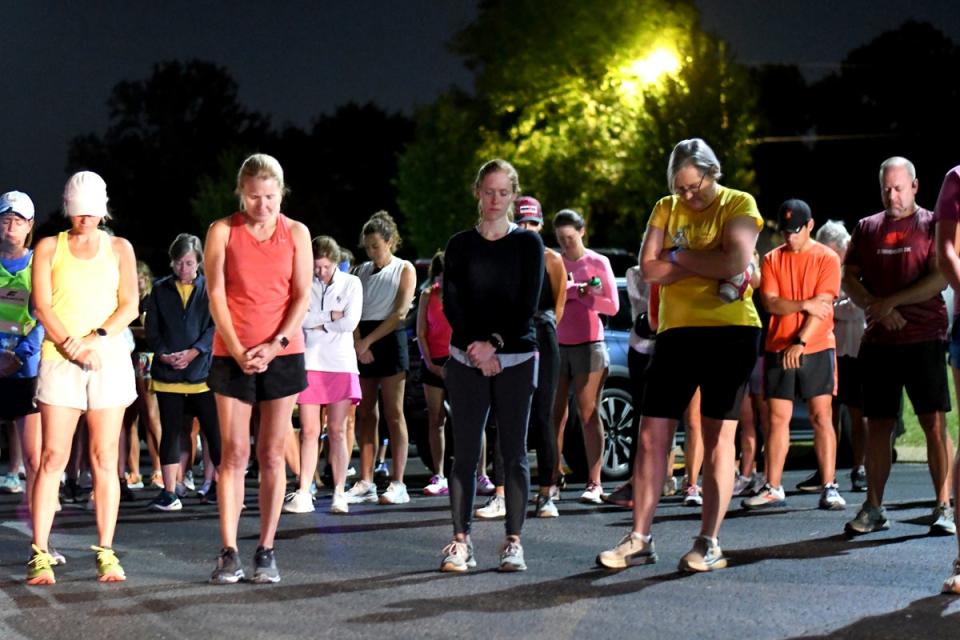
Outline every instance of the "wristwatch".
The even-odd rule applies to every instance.
[[[280,343],[282,349],[286,349],[289,344],[289,339],[282,334],[275,335],[275,340]]]
[[[104,328],[100,327],[95,329],[94,332],[98,337],[107,337],[108,333],[107,332]]]
[[[793,344],[798,345],[800,345],[804,347],[808,345],[807,344],[798,334],[793,340]]]
[[[495,348],[495,352],[501,350],[505,345],[503,338],[497,333],[492,333],[488,339],[488,342]]]

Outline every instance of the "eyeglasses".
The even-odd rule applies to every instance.
[[[679,187],[675,186],[674,189],[675,194],[681,197],[683,197],[689,194],[693,195],[698,193],[702,186],[703,182],[706,177],[705,172],[701,177],[700,182],[694,187]]]

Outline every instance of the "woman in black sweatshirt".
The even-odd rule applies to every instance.
[[[491,160],[482,166],[473,187],[479,203],[480,220],[476,227],[453,235],[446,248],[443,293],[444,311],[452,328],[450,358],[445,366],[446,384],[453,417],[455,461],[450,480],[450,494],[455,537],[444,549],[441,570],[463,572],[476,565],[470,534],[477,466],[483,431],[492,408],[496,422],[506,481],[506,538],[499,558],[500,571],[526,570],[520,539],[530,482],[526,448],[526,432],[532,394],[536,386],[538,354],[534,320],[544,269],[544,247],[539,235],[522,229],[511,221],[513,204],[520,191],[517,171],[505,160]]]

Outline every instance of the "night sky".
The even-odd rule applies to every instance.
[[[239,85],[241,103],[272,116],[273,123],[307,126],[313,118],[347,102],[373,102],[387,109],[411,113],[416,105],[428,103],[451,84],[470,89],[471,75],[445,47],[445,42],[476,15],[474,2],[427,0],[335,2],[36,2],[0,0],[4,29],[0,69],[3,91],[0,131],[0,190],[19,189],[29,192],[41,213],[57,210],[65,173],[67,142],[77,134],[103,132],[109,120],[105,101],[118,81],[148,77],[152,65],[159,60],[198,58],[226,66]],[[796,63],[811,80],[833,71],[847,52],[911,18],[930,22],[960,43],[960,13],[954,0],[915,0],[909,3],[879,0],[695,0],[702,13],[702,27],[728,40],[740,61],[749,64]],[[910,85],[908,78],[891,79],[891,90],[924,91]]]

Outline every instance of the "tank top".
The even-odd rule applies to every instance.
[[[98,246],[96,254],[91,259],[79,259],[71,253],[68,243],[69,232],[61,232],[57,237],[57,244],[51,266],[51,281],[52,287],[51,308],[70,336],[84,336],[102,325],[115,312],[118,305],[118,294],[120,279],[118,260],[112,249],[112,237],[104,231],[98,230]],[[41,360],[65,360],[63,356],[49,337],[45,337],[41,351]]]
[[[278,214],[276,227],[271,237],[263,241],[257,240],[247,228],[243,214],[238,212],[232,215],[228,221],[230,229],[224,257],[224,280],[227,305],[237,338],[244,348],[250,348],[273,339],[279,331],[290,306],[295,250],[288,217]],[[279,355],[304,353],[304,340],[302,331],[296,330],[288,334],[289,344]],[[229,352],[218,330],[214,335],[213,352],[214,356],[230,356]]]
[[[430,295],[428,299],[427,314],[427,339],[430,356],[435,359],[449,357],[450,341],[452,334],[452,329],[443,311],[441,287],[440,282],[435,282],[430,288]]]
[[[30,305],[30,299],[32,287],[32,251],[28,249],[26,255],[21,258],[0,261],[0,333],[13,338],[15,344],[19,338],[28,335],[36,324],[36,318],[31,314]],[[25,263],[25,265],[14,273],[7,270],[4,264]]]
[[[361,321],[381,321],[388,317],[393,311],[403,269],[408,262],[392,255],[390,262],[378,271],[372,261],[365,262],[358,268],[356,274],[360,279],[363,286],[363,306]]]

